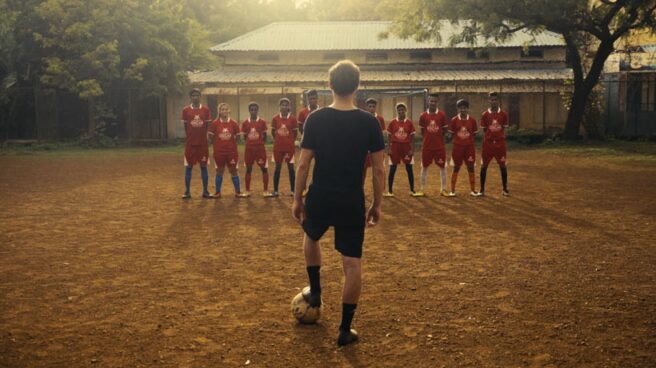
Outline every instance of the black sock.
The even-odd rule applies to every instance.
[[[310,284],[311,294],[320,294],[321,292],[320,279],[320,266],[307,266],[307,271],[309,279]]]
[[[343,303],[342,318],[342,320],[339,328],[340,328],[341,331],[350,331],[353,318],[356,310],[357,304],[351,304]]]
[[[503,189],[504,191],[508,191],[507,188],[507,167],[501,167],[501,173]]]
[[[485,188],[486,175],[487,169],[486,167],[482,167],[480,171],[480,192],[484,192]]]
[[[290,184],[292,193],[295,189],[295,175],[294,164],[288,164],[288,169]]]
[[[278,192],[279,186],[280,177],[281,171],[281,165],[277,164],[276,163],[274,174],[274,192]]]
[[[414,192],[414,179],[413,166],[410,164],[405,164],[406,172],[407,172],[410,189],[411,192]]]
[[[395,173],[396,173],[397,165],[391,165],[390,168],[390,170],[388,178],[388,190],[391,194],[393,191],[393,185]]]

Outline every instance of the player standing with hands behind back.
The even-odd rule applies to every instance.
[[[508,127],[508,117],[506,112],[502,111],[499,105],[499,97],[497,92],[491,92],[488,96],[489,98],[490,108],[483,113],[480,124],[485,133],[482,148],[482,165],[480,173],[480,194],[484,195],[487,167],[493,158],[496,160],[500,168],[503,188],[502,195],[506,197],[510,195],[507,188],[507,179],[505,129]]]
[[[380,219],[384,176],[383,159],[384,141],[378,120],[370,114],[357,108],[352,101],[359,84],[360,69],[351,61],[345,60],[337,63],[329,70],[330,86],[333,92],[333,104],[311,114],[306,121],[298,169],[292,213],[305,232],[304,250],[310,287],[303,290],[304,299],[313,307],[322,305],[320,278],[321,254],[318,242],[331,225],[335,230],[335,247],[342,255],[345,280],[342,296],[342,316],[337,343],[341,346],[357,341],[358,335],[351,327],[361,290],[361,258],[366,224],[375,225]],[[373,167],[373,203],[366,213],[363,187],[363,174],[367,152],[371,152]],[[310,162],[315,159],[312,181],[304,205],[302,195],[306,185]]]
[[[186,135],[184,159],[185,167],[185,191],[182,198],[187,199],[191,198],[190,188],[193,167],[197,162],[200,167],[203,190],[202,198],[212,198],[208,191],[208,174],[207,165],[209,161],[209,153],[207,136],[208,126],[211,122],[211,112],[207,106],[203,106],[200,102],[201,93],[199,89],[195,88],[190,91],[191,104],[183,109],[182,113],[181,120],[184,125]]]
[[[475,163],[475,153],[474,138],[478,131],[476,120],[468,115],[469,103],[467,100],[459,99],[456,105],[459,113],[452,120],[449,126],[449,131],[453,136],[452,157],[454,164],[451,181],[451,192],[447,195],[450,197],[455,197],[457,179],[459,171],[464,161],[467,168],[471,190],[470,195],[476,197],[481,195],[475,189],[475,175],[474,171]]]

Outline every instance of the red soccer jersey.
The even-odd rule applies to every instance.
[[[400,122],[396,119],[392,120],[387,127],[387,131],[391,134],[392,138],[391,139],[392,143],[412,143],[412,135],[415,131],[412,121],[406,118],[404,121]]]
[[[375,114],[373,115],[376,117],[380,124],[382,132],[383,131],[387,130],[386,129],[385,125],[385,121],[383,117],[381,115]]]
[[[275,131],[274,150],[281,151],[293,151],[295,147],[294,143],[296,139],[298,126],[296,118],[291,113],[285,118],[278,114],[272,118],[272,127]]]
[[[423,144],[422,148],[428,150],[437,150],[444,149],[444,133],[448,128],[448,124],[446,116],[444,112],[438,110],[434,113],[427,111],[422,113],[419,120],[419,125],[421,126],[423,138]]]
[[[311,112],[315,111],[319,109],[318,105],[317,108],[314,110],[310,110],[309,107],[306,107],[301,110],[298,114],[298,125],[301,127],[303,127],[304,123],[306,122],[307,118]]]
[[[207,122],[212,120],[210,109],[201,104],[196,110],[191,105],[187,106],[182,110],[181,119],[185,125],[186,137],[186,146],[207,146]]]
[[[242,131],[246,138],[246,146],[253,146],[264,145],[264,133],[266,133],[267,127],[266,123],[263,119],[259,118],[254,122],[249,119],[245,120],[242,125]]]
[[[478,131],[478,127],[475,119],[467,115],[466,119],[460,119],[459,113],[458,115],[454,116],[449,127],[449,132],[453,134],[453,143],[457,145],[474,145],[474,139],[475,135]]]
[[[212,123],[209,129],[209,133],[214,135],[213,151],[216,153],[221,152],[233,152],[237,150],[236,136],[241,132],[238,123],[231,119],[225,122],[220,119],[215,119]]]
[[[508,114],[500,109],[496,113],[489,109],[483,113],[479,124],[485,129],[484,142],[505,141],[505,130],[508,126]]]

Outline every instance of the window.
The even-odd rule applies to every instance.
[[[388,60],[388,56],[387,53],[383,52],[371,52],[366,54],[366,60],[369,61],[384,61]]]
[[[325,54],[324,55],[324,60],[327,61],[336,61],[340,60],[345,59],[345,54],[343,53],[327,53]]]
[[[486,50],[482,50],[478,49],[480,50],[469,50],[467,53],[467,58],[470,59],[489,59],[489,52]]]
[[[432,53],[429,51],[419,51],[415,52],[410,52],[410,59],[413,60],[431,60],[432,58]]]
[[[527,49],[522,49],[521,53],[521,57],[524,58],[543,58],[544,56],[544,50],[535,48],[529,48]]]
[[[277,54],[262,54],[258,55],[258,61],[279,61],[279,55]]]

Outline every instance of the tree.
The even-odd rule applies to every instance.
[[[586,0],[461,0],[456,2],[447,0],[389,0],[386,4],[391,14],[396,14],[392,31],[403,37],[412,37],[423,40],[439,37],[440,21],[446,19],[456,22],[460,20],[467,20],[463,33],[454,37],[451,42],[473,41],[482,36],[490,39],[503,40],[519,30],[525,30],[535,33],[546,30],[562,35],[567,48],[567,60],[573,71],[573,91],[564,133],[564,138],[574,138],[579,135],[581,123],[592,92],[600,79],[605,61],[615,49],[615,42],[632,30],[646,28],[656,31],[656,0],[601,0],[590,2]]]
[[[385,14],[378,11],[379,0],[360,0],[356,1],[350,0],[310,0],[302,6],[308,10],[309,20],[320,21],[369,21],[385,19]]]
[[[114,111],[112,98],[126,98],[126,89],[138,89],[141,95],[161,95],[171,91],[178,91],[187,83],[187,71],[208,68],[213,60],[208,52],[209,42],[206,31],[193,19],[182,16],[182,4],[172,0],[128,0],[124,1],[102,0],[46,0],[35,6],[36,19],[43,27],[32,32],[33,38],[42,50],[42,68],[39,74],[39,84],[76,93],[80,98],[89,102],[90,110],[88,134],[94,135],[98,120],[112,115]]]

